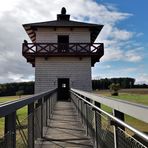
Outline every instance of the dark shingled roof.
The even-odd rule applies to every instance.
[[[38,27],[101,27],[101,28],[104,26],[95,24],[81,22],[75,21],[70,21],[72,20],[68,21],[60,20],[62,21],[53,20],[55,21],[40,22],[36,23],[25,24],[22,26],[27,27],[27,26]]]
[[[27,24],[23,24],[23,26],[26,31],[33,42],[37,41],[36,40],[36,36],[35,32],[36,28],[47,27],[58,28],[56,27],[61,28],[65,27],[76,28],[74,27],[79,28],[89,28],[91,33],[91,42],[94,42],[100,32],[103,27],[103,25],[94,24],[82,22],[75,21],[69,20],[65,20],[61,19],[63,20],[58,20],[43,22],[33,23]],[[63,17],[63,15],[58,15],[61,17]],[[67,16],[69,15],[64,15]]]

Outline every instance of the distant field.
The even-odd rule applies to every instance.
[[[17,115],[22,125],[25,125],[27,121],[26,119],[27,115],[27,107],[24,107],[22,108],[17,111]],[[5,97],[0,97],[0,103],[8,102],[9,101],[13,101],[19,99],[21,99],[17,96],[7,96]],[[4,125],[4,118],[0,118],[0,137],[4,136],[3,135]]]
[[[117,99],[125,100],[128,101],[140,104],[147,105],[148,105],[148,89],[124,89],[119,91],[119,96],[111,96],[111,94],[109,90],[107,90],[95,91],[94,93],[104,96],[111,97]],[[125,122],[144,132],[148,132],[148,124],[144,122],[138,120],[134,118],[127,115],[125,115]],[[102,108],[108,112],[111,113],[112,111],[112,109],[106,106],[102,105]]]
[[[133,102],[138,103],[145,105],[148,105],[148,89],[123,89],[119,91],[119,96],[111,96],[111,94],[109,90],[106,90],[96,91],[93,93],[97,93],[97,94],[109,97],[114,97],[112,98],[120,99]]]
[[[0,97],[0,103],[3,103],[8,101],[12,101],[20,98],[17,96],[6,96],[4,97]]]
[[[119,96],[113,98],[118,99],[120,99],[129,101],[137,103],[142,103],[140,104],[148,105],[148,89],[128,89],[124,90],[120,90]],[[148,124],[140,121],[131,117],[127,115],[125,115],[125,121],[129,124],[140,130],[144,132],[148,132]],[[27,120],[22,120],[25,119],[27,116],[27,107],[25,107],[17,111],[17,115],[19,116],[19,120],[22,121],[22,122],[24,126],[27,122]],[[15,100],[20,98],[17,96],[11,96],[9,97],[0,97],[0,103],[7,102],[5,101],[10,101]],[[109,90],[101,91],[95,91],[94,93],[105,96],[112,97]],[[4,119],[2,118],[0,118],[0,138],[3,134],[4,124]],[[110,113],[112,112],[111,108],[110,108],[106,106],[102,105],[102,108]]]

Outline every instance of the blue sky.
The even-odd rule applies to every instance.
[[[98,64],[97,64],[95,68],[93,68],[93,73],[94,77],[132,77],[137,79],[137,83],[143,83],[148,82],[148,64],[147,60],[148,54],[148,36],[147,38],[148,31],[147,26],[148,28],[148,17],[147,15],[148,11],[147,7],[148,5],[148,1],[146,0],[138,1],[140,0],[130,0],[132,1],[126,0],[122,1],[116,0],[102,0],[96,2],[111,6],[118,11],[128,13],[132,15],[123,20],[116,23],[115,26],[121,29],[125,29],[130,32],[134,35],[129,39],[129,43],[128,44],[126,40],[125,43],[125,47],[123,42],[122,50],[127,51],[132,49],[133,51],[135,50],[139,56],[139,61],[138,59],[134,61],[120,60],[114,60],[116,61],[111,60],[104,62],[103,61]],[[130,57],[131,56],[127,57],[130,58]]]
[[[72,19],[80,21],[89,22],[99,24],[103,24],[104,26],[100,34],[96,40],[96,42],[103,42],[105,46],[105,53],[103,57],[99,63],[95,64],[95,66],[92,70],[92,74],[93,78],[118,77],[132,77],[136,79],[136,83],[148,83],[148,64],[147,60],[148,54],[148,28],[147,30],[148,24],[148,7],[148,0],[113,0],[73,0],[75,1],[67,0],[53,0],[55,1],[48,0],[44,0],[44,2],[41,0],[25,0],[25,2],[22,0],[6,0],[1,2],[0,9],[0,53],[0,83],[13,82],[27,81],[34,80],[34,70],[31,66],[22,55],[22,43],[24,39],[29,40],[27,35],[22,26],[22,24],[27,23],[39,22],[44,21],[48,21],[56,19],[56,14],[60,13],[61,7],[65,6]]]

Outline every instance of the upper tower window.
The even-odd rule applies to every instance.
[[[67,52],[68,51],[69,41],[69,36],[67,35],[58,35],[58,48],[59,52]]]

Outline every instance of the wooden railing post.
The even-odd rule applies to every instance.
[[[5,144],[7,145],[4,145],[8,148],[16,148],[16,112],[12,112],[11,114],[5,116]]]
[[[47,116],[46,113],[47,115],[46,108],[46,103],[47,99],[45,97],[43,98],[42,99],[42,114],[43,126],[42,124],[43,127],[46,126],[47,122],[46,120]]]
[[[34,136],[34,103],[32,103],[28,105],[28,147],[30,148],[34,148],[34,139],[35,141]]]
[[[49,96],[48,101],[48,106],[49,106],[48,110],[49,114],[48,117],[50,120],[51,116],[51,98]]]
[[[34,133],[35,133],[34,137],[35,135],[35,139],[43,137],[42,136],[42,99],[43,98],[39,99],[37,103],[35,105],[35,119],[34,117],[35,128]]]
[[[48,123],[49,112],[49,108],[48,104],[49,106],[48,102],[49,100],[47,96],[46,99],[46,103],[45,101],[46,105],[46,127]]]
[[[114,123],[115,124],[114,127],[114,148],[120,148],[119,145],[119,138],[118,131],[117,127],[118,129],[118,124]],[[113,111],[113,115],[123,121],[124,121],[124,113],[123,113],[119,111],[114,109]],[[124,130],[126,129],[122,126],[119,127],[123,130]]]
[[[88,129],[89,131],[88,123],[89,125],[88,116],[88,106],[86,102],[85,106],[86,104],[86,118],[85,116],[86,120],[86,131],[87,137],[89,133]]]
[[[100,116],[101,112],[95,110],[95,130],[96,136],[95,134],[96,138],[96,148],[99,148],[99,133],[101,133],[101,114]],[[95,105],[100,108],[101,108],[101,104],[100,103],[95,101]]]

